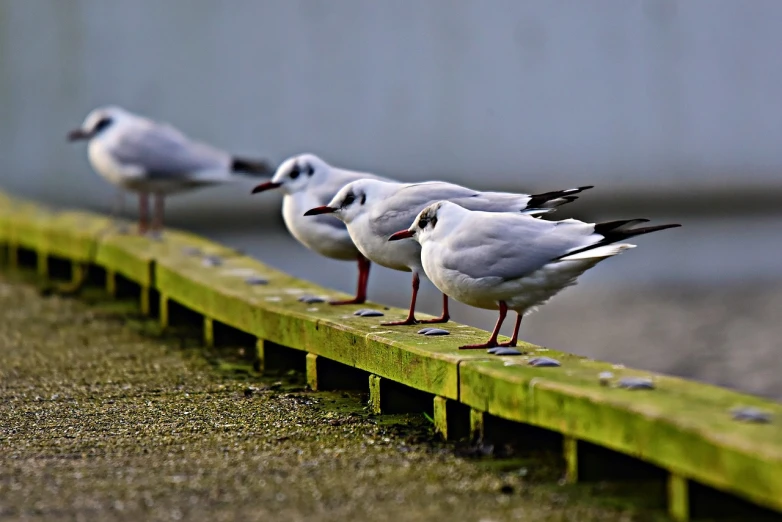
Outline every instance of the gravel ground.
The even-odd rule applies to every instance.
[[[458,456],[458,447],[431,442],[430,426],[420,417],[368,417],[356,395],[306,392],[299,384],[277,384],[248,373],[236,362],[230,364],[198,347],[196,339],[159,333],[154,323],[129,315],[124,307],[39,295],[31,286],[0,280],[0,420],[0,520],[332,520],[603,521],[658,520],[659,511],[629,509],[619,500],[596,500],[612,490],[606,485],[558,486],[561,471],[537,457],[518,455],[514,461],[490,461]]]

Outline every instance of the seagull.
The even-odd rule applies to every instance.
[[[347,170],[334,167],[316,155],[307,153],[291,157],[281,163],[271,181],[260,184],[253,189],[253,194],[279,188],[284,194],[282,213],[285,224],[290,233],[304,246],[326,257],[339,260],[356,260],[358,264],[358,283],[355,298],[341,301],[330,301],[331,305],[361,304],[366,301],[367,286],[371,262],[356,248],[345,225],[333,216],[324,215],[314,219],[304,217],[304,212],[310,208],[327,204],[343,186],[360,179],[391,180],[370,173]]]
[[[462,186],[440,181],[417,183],[402,183],[371,179],[362,179],[344,186],[327,205],[313,208],[305,212],[306,216],[332,214],[345,223],[351,238],[360,252],[371,261],[395,270],[412,272],[412,296],[407,318],[402,321],[383,323],[384,326],[409,325],[421,323],[443,323],[449,321],[448,298],[444,293],[441,317],[428,320],[415,319],[415,307],[421,276],[426,274],[421,264],[421,246],[411,239],[394,245],[388,243],[388,237],[395,232],[410,225],[424,207],[441,200],[448,200],[469,209],[493,212],[512,212],[528,214],[538,214],[548,212],[555,207],[578,199],[574,195],[593,187],[589,186],[535,195],[490,192],[479,192]]]
[[[80,127],[68,133],[69,141],[88,140],[88,159],[97,173],[121,189],[137,192],[139,196],[139,233],[146,233],[149,229],[149,194],[155,194],[155,214],[151,228],[154,232],[163,228],[164,196],[192,189],[234,181],[238,178],[234,173],[255,177],[271,175],[274,169],[268,162],[237,158],[224,151],[193,140],[172,126],[132,113],[118,106],[106,106],[91,110]]]
[[[499,318],[488,342],[481,344],[461,346],[460,350],[516,345],[522,317],[547,301],[566,287],[574,285],[579,276],[602,260],[636,246],[618,242],[639,235],[681,226],[674,224],[632,228],[648,219],[634,219],[595,223],[588,223],[573,219],[547,221],[519,214],[472,211],[446,200],[428,206],[419,213],[411,227],[391,234],[389,242],[412,238],[421,245],[421,259],[426,275],[441,292],[466,304],[479,308],[499,310]],[[500,344],[497,340],[499,331],[509,309],[518,313],[510,342]]]

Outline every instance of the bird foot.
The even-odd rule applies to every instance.
[[[516,347],[517,345],[517,341],[511,340],[509,341],[501,343],[500,343],[496,346],[503,347]]]
[[[442,316],[440,317],[432,319],[418,320],[417,319],[417,323],[424,324],[430,324],[447,323],[451,317],[447,316]]]
[[[408,318],[402,321],[389,322],[381,323],[381,326],[398,326],[411,325],[415,325],[419,323],[414,317],[408,317]]]
[[[484,349],[493,348],[501,345],[494,340],[490,340],[485,343],[472,345],[466,345],[458,347],[460,350],[477,349]]]

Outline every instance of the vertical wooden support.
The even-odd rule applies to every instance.
[[[12,242],[7,245],[7,257],[6,261],[9,270],[14,271],[18,269],[19,262],[18,261],[18,246]]]
[[[159,315],[160,325],[165,328],[169,326],[169,308],[168,306],[169,298],[165,295],[161,293],[159,297]],[[143,307],[143,300],[144,290],[142,287],[142,309]]]
[[[142,314],[147,315],[151,315],[152,312],[150,292],[150,288],[145,286],[140,286],[140,310]],[[166,314],[166,325],[167,325],[168,319]],[[167,314],[168,309],[166,305],[165,309]],[[161,305],[164,303],[161,297]]]
[[[83,283],[86,276],[86,269],[85,265],[79,262],[73,261],[71,263],[71,283],[74,285],[80,285]]]
[[[261,338],[257,338],[256,343],[256,356],[254,364],[254,369],[259,373],[263,374],[266,368],[265,341]]]
[[[575,437],[565,436],[563,438],[563,454],[566,465],[566,473],[565,480],[572,485],[578,481],[578,441]]]
[[[670,473],[668,477],[668,511],[671,518],[677,522],[686,522],[690,520],[689,495],[688,480],[682,476]]]
[[[213,319],[208,317],[204,316],[203,321],[203,338],[205,346],[209,347],[213,347],[215,345],[214,332],[214,324]]]
[[[49,274],[48,267],[48,256],[46,252],[37,251],[37,273],[40,278],[44,279],[48,279]]]
[[[117,285],[116,274],[113,270],[107,269],[105,271],[105,288],[107,293],[112,297],[117,297]]]
[[[476,441],[482,441],[484,437],[484,414],[482,411],[471,408],[470,411],[470,418],[469,435],[471,440]]]
[[[318,356],[315,354],[307,353],[306,358],[306,381],[309,388],[314,391],[318,391]]]
[[[382,413],[381,406],[381,377],[373,374],[369,376],[369,409],[371,414],[378,414]]]
[[[433,415],[435,432],[441,436],[443,440],[448,440],[448,422],[447,409],[448,401],[446,398],[439,396],[435,396],[433,400]]]

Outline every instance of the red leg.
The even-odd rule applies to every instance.
[[[409,325],[417,324],[414,314],[417,297],[417,293],[420,285],[420,279],[417,273],[413,272],[412,289],[412,296],[408,315],[406,319],[402,321],[382,323],[380,325],[386,326]]]
[[[440,317],[433,319],[424,320],[420,320],[417,322],[430,324],[439,323],[445,323],[449,321],[450,317],[449,312],[449,308],[448,299],[447,295],[443,294],[443,304],[442,313]]]
[[[368,279],[371,266],[371,262],[363,256],[359,255],[357,259],[358,267],[358,282],[356,296],[352,299],[340,301],[332,301],[328,304],[334,305],[363,304],[366,300]]]
[[[507,304],[503,301],[499,301],[499,316],[497,322],[489,340],[486,343],[473,345],[467,345],[459,347],[459,349],[476,349],[498,347],[497,339],[499,334],[499,331],[506,316],[507,312]]]
[[[510,341],[504,343],[500,343],[499,346],[508,347],[516,347],[518,339],[518,334],[523,315],[517,312],[517,316],[512,337]]]
[[[155,210],[153,218],[152,227],[152,231],[162,231],[164,223],[165,205],[165,195],[158,193],[154,195],[154,202]]]
[[[139,234],[145,234],[149,229],[149,197],[147,193],[141,192],[139,195],[139,219],[138,230]]]

